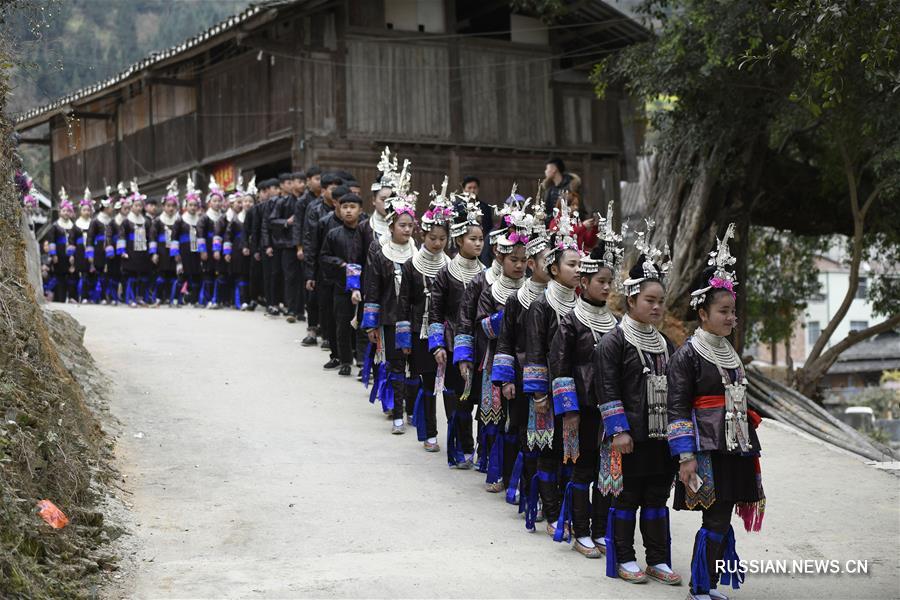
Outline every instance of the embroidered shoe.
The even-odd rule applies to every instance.
[[[405,427],[402,423],[399,425],[392,425],[392,428],[391,433],[395,435],[405,434]]]
[[[626,569],[622,565],[618,565],[617,570],[618,577],[629,583],[646,583],[648,580],[648,576],[644,571],[640,570],[636,572],[632,572]]]
[[[437,442],[431,443],[426,440],[423,444],[426,452],[431,452],[433,453],[441,451],[439,445]]]
[[[709,589],[709,596],[714,600],[729,600],[728,596],[720,592],[715,589]]]
[[[572,545],[572,549],[586,557],[586,558],[593,559],[601,558],[604,554],[597,545],[590,547],[584,545],[576,539]]]
[[[682,577],[678,574],[674,572],[670,573],[655,567],[655,566],[650,565],[646,568],[645,573],[648,577],[666,585],[680,585],[682,582]]]
[[[547,534],[551,536],[551,537],[555,535],[556,531],[556,525],[555,521],[547,521],[545,526]],[[568,524],[564,524],[564,537],[569,537],[569,529]]]
[[[498,493],[506,491],[504,487],[502,481],[497,481],[499,482],[489,483],[485,485],[485,491],[491,493]]]
[[[606,549],[605,540],[599,540],[595,538],[593,540],[595,547],[599,550],[601,554],[606,554]]]

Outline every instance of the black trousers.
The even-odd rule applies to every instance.
[[[436,408],[436,396],[434,395],[435,373],[422,373],[420,377],[424,392],[423,397],[426,431],[426,435],[430,438],[436,438],[438,433],[437,431]]]
[[[673,474],[666,473],[631,477],[624,475],[623,488],[619,495],[612,500],[612,508],[633,511],[655,508],[662,508],[666,506],[673,480]],[[668,526],[664,519],[646,520],[642,513],[640,523],[641,531],[646,552],[646,561],[649,566],[668,562]],[[618,562],[622,563],[636,560],[634,541],[635,519],[614,519],[614,527],[615,549]]]
[[[266,302],[267,306],[277,308],[281,298],[280,292],[281,282],[280,261],[277,255],[270,257],[263,253],[262,259],[263,269],[263,274]]]
[[[319,280],[316,285],[319,304],[319,314],[320,322],[319,335],[329,342],[331,358],[337,358],[336,345],[336,329],[335,316],[332,310],[328,310],[329,306],[326,299],[333,297],[335,287],[333,283]]]
[[[343,365],[352,364],[353,356],[353,344],[355,336],[355,331],[350,323],[355,315],[355,305],[351,302],[350,292],[340,290],[335,286],[332,305],[335,322],[336,340],[336,349],[337,355]],[[334,355],[334,347],[331,354]]]
[[[299,310],[300,300],[299,296],[301,287],[300,286],[301,279],[300,274],[300,262],[297,260],[295,248],[279,248],[275,249],[275,256],[278,260],[283,282],[284,298],[284,303],[286,308],[290,313],[295,315],[300,314]]]
[[[382,342],[384,346],[386,360],[388,364],[387,369],[391,376],[391,382],[394,393],[394,405],[392,413],[394,419],[403,419],[404,411],[409,415],[413,415],[415,397],[408,388],[406,380],[406,368],[407,358],[400,348],[396,347],[396,330],[394,325],[383,325],[382,330],[384,335]]]
[[[723,536],[727,533],[730,527],[731,516],[734,510],[734,503],[715,501],[710,508],[702,510],[702,527],[708,530]],[[723,559],[726,548],[724,541],[718,542],[707,536],[706,541],[706,550],[707,566],[711,588],[715,588],[720,574],[716,572],[716,561]],[[692,563],[692,573],[694,565],[694,561],[698,560],[697,555],[697,544],[701,534],[699,531],[695,538]],[[706,594],[710,590],[698,588],[691,578],[691,589],[696,594]]]
[[[306,282],[304,261],[297,261],[297,312],[297,316],[301,316],[305,314],[306,310],[306,300],[308,292],[305,288]]]
[[[474,454],[475,444],[473,433],[473,412],[475,399],[480,397],[481,378],[473,372],[473,380],[469,397],[466,401],[459,401],[465,387],[465,382],[456,365],[452,364],[452,353],[448,352],[447,356],[448,364],[446,368],[445,387],[449,393],[444,392],[444,407],[448,421],[456,411],[457,418],[456,426],[460,449],[466,454]]]
[[[265,296],[265,290],[263,276],[263,263],[250,256],[249,292],[248,301],[258,302]]]

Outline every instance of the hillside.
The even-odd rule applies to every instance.
[[[44,9],[44,25],[37,36],[24,25],[26,17],[20,14],[11,20],[10,27],[22,61],[13,69],[11,82],[13,91],[8,110],[15,112],[47,102],[78,88],[106,78],[153,51],[166,48],[193,35],[219,20],[243,9],[250,4],[248,0],[51,0],[35,3]]]

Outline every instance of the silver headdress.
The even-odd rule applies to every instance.
[[[544,185],[542,181],[538,185],[538,191],[536,197],[538,200],[534,202],[532,231],[530,233],[530,238],[526,245],[526,255],[530,257],[535,256],[547,248],[549,241],[549,236],[546,227],[546,214],[544,204],[541,200],[544,195]]]
[[[131,201],[127,190],[124,183],[120,181],[117,187],[117,192],[119,199],[116,204],[116,210],[123,206],[130,205]]]
[[[372,184],[371,191],[376,192],[385,187],[390,188],[394,188],[396,174],[398,170],[398,160],[395,155],[392,160],[389,147],[385,145],[385,148],[381,155],[379,162],[377,164],[377,168],[380,173],[379,180]]]
[[[403,168],[400,172],[394,174],[392,187],[395,194],[388,198],[385,203],[386,213],[385,220],[390,224],[402,214],[408,214],[415,221],[416,217],[415,212],[417,197],[417,192],[410,192],[410,185],[411,177],[410,168],[411,164],[409,160],[404,160]]]
[[[138,183],[136,178],[130,182],[129,186],[131,193],[129,198],[132,203],[136,201],[142,201],[146,200],[146,195],[140,193]]]
[[[506,202],[506,207],[500,212],[503,226],[502,233],[496,241],[497,251],[503,254],[511,253],[516,244],[527,245],[530,241],[535,222],[535,216],[527,212],[531,199],[526,199],[516,193],[518,187],[514,183],[510,195]]]
[[[717,249],[709,253],[708,266],[715,268],[705,287],[692,292],[690,304],[691,308],[695,309],[705,301],[707,293],[713,289],[726,289],[735,297],[734,287],[738,285],[734,273],[731,269],[737,262],[737,258],[731,255],[728,241],[734,238],[735,223],[730,223],[721,239],[717,238]]]
[[[432,199],[428,208],[421,218],[421,227],[423,231],[429,231],[435,226],[443,226],[449,230],[454,218],[455,214],[452,203],[447,195],[448,181],[448,177],[445,175],[441,188],[440,194],[432,187],[431,195]]]
[[[245,192],[245,195],[248,195],[254,197],[257,195],[258,191],[256,184],[256,176],[254,175],[251,179],[249,183]]]
[[[100,205],[103,209],[109,207],[112,203],[112,186],[108,185],[105,185],[105,195],[100,201]]]
[[[166,193],[164,197],[164,202],[174,201],[177,206],[179,203],[179,190],[177,180],[177,178],[174,178],[167,187]]]
[[[92,195],[90,189],[86,186],[84,191],[83,196],[78,206],[89,206],[93,208],[93,202]]]
[[[459,204],[455,216],[454,222],[451,226],[450,232],[452,239],[464,235],[470,226],[474,226],[481,227],[481,222],[482,212],[476,197],[464,192],[461,194],[455,194]]]
[[[636,295],[640,290],[640,284],[647,280],[658,280],[664,285],[671,266],[670,260],[660,264],[661,259],[670,257],[669,247],[666,243],[662,251],[649,242],[650,234],[656,223],[649,219],[644,219],[647,226],[645,231],[636,233],[634,247],[641,253],[638,261],[629,272],[629,278],[623,282],[627,296]]]
[[[219,185],[216,181],[214,176],[210,176],[208,187],[208,193],[206,198],[207,202],[214,196],[224,199],[224,195],[223,191]]]
[[[572,222],[573,217],[577,219],[577,212],[571,213],[568,204],[568,198],[563,198],[560,206],[554,209],[554,214],[556,218],[556,227],[555,231],[551,232],[550,243],[550,249],[545,258],[545,263],[547,267],[554,263],[558,255],[568,250],[573,250],[582,255],[574,235],[574,230]]]
[[[186,205],[188,201],[194,200],[192,201],[200,202],[200,193],[195,187],[193,176],[189,173],[186,178],[186,187],[184,200]]]
[[[582,258],[579,270],[583,274],[592,274],[605,267],[610,269],[614,273],[617,285],[621,285],[621,279],[619,273],[624,257],[623,235],[615,232],[613,227],[614,201],[609,201],[606,217],[598,214],[598,246],[589,255]],[[627,226],[623,226],[623,232],[627,230]]]

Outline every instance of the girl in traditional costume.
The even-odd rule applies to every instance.
[[[747,382],[742,362],[728,339],[736,325],[734,259],[729,252],[728,242],[733,236],[735,224],[731,224],[709,260],[710,267],[703,275],[701,285],[692,293],[691,306],[696,310],[700,323],[693,335],[672,357],[668,373],[668,440],[672,455],[679,458],[679,472],[675,490],[674,509],[702,511],[702,525],[695,537],[691,567],[690,598],[699,600],[720,599],[727,597],[716,589],[718,583],[737,589],[744,578],[738,567],[734,530],[730,523],[732,512],[741,516],[746,531],[760,531],[765,507],[759,459],[761,447],[756,431],[761,418],[748,404],[746,392]],[[717,561],[725,560],[724,569],[716,569]]]

